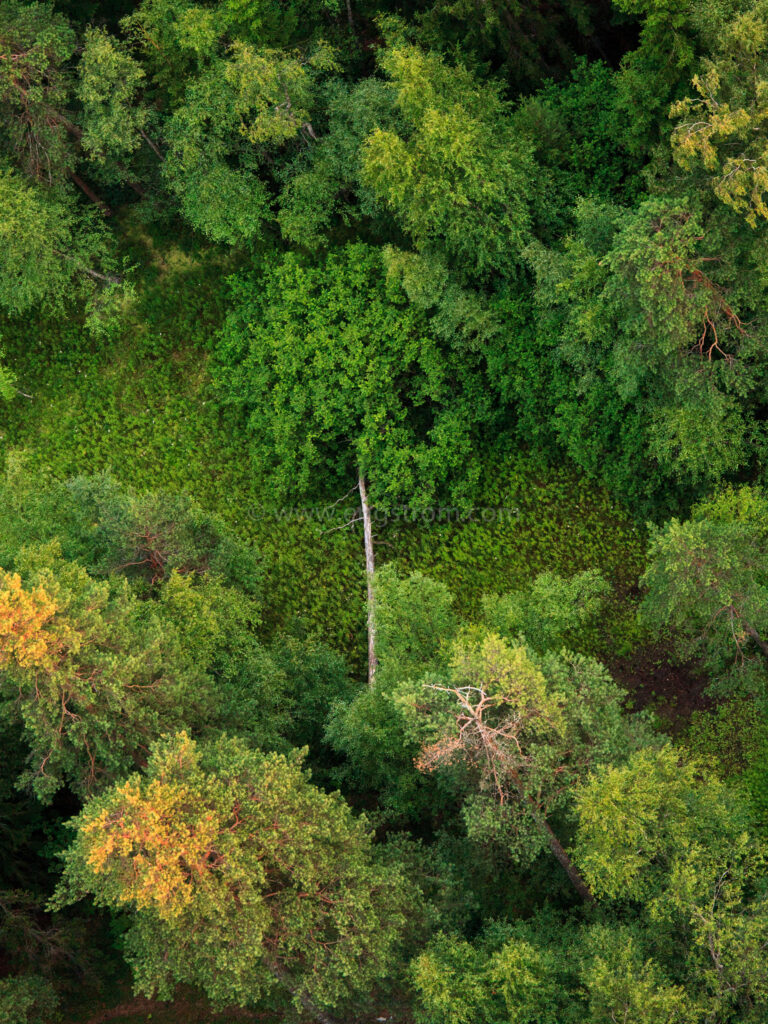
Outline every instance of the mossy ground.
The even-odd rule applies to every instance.
[[[61,477],[107,469],[138,488],[186,489],[202,506],[217,511],[261,549],[266,567],[265,625],[272,630],[300,619],[357,661],[364,640],[363,586],[360,526],[338,530],[338,516],[330,523],[288,514],[283,517],[265,512],[269,496],[259,492],[252,469],[244,425],[219,405],[208,367],[216,331],[225,312],[227,275],[233,268],[215,252],[177,243],[159,243],[137,232],[130,233],[129,256],[137,267],[138,287],[126,310],[121,330],[96,339],[73,325],[21,323],[4,329],[5,358],[18,375],[20,389],[28,394],[0,407],[0,441],[5,449],[25,449],[31,466]],[[606,493],[563,467],[534,468],[523,453],[491,462],[471,520],[457,521],[445,513],[377,525],[379,560],[397,559],[404,569],[419,569],[449,584],[462,611],[472,616],[483,593],[513,589],[547,568],[567,575],[585,568],[600,568],[616,585],[617,597],[609,617],[593,640],[597,650],[608,633],[624,651],[635,641],[635,628],[628,598],[636,582],[643,556],[642,530]]]

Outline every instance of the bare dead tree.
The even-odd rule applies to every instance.
[[[430,689],[450,695],[456,700],[455,731],[447,732],[435,742],[425,745],[416,761],[417,769],[428,773],[442,764],[448,764],[460,758],[478,767],[484,780],[489,783],[502,807],[512,799],[524,806],[581,898],[588,903],[595,902],[592,892],[550,826],[540,800],[526,784],[526,776],[533,763],[532,755],[525,749],[523,733],[529,727],[555,727],[546,714],[529,703],[518,704],[497,693],[490,694],[481,686],[471,685],[455,687],[431,685]]]
[[[371,511],[366,482],[363,472],[359,472],[357,482],[351,490],[328,507],[328,511],[337,506],[357,490],[360,496],[360,514],[355,513],[343,524],[324,531],[328,533],[348,528],[359,522],[363,523],[367,595],[368,672],[368,683],[372,686],[378,662],[376,650],[375,594],[374,589],[375,564],[374,545],[371,517]]]
[[[360,473],[358,481],[362,510],[365,553],[367,594],[368,667],[368,685],[373,685],[376,670],[378,663],[376,652],[376,628],[374,584],[375,564],[370,508],[364,474]]]

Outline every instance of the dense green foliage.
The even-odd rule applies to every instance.
[[[68,852],[61,897],[93,892],[98,903],[116,907],[129,903],[138,911],[127,944],[140,988],[170,997],[178,980],[193,981],[221,1004],[257,999],[277,983],[287,989],[299,1007],[334,1006],[350,991],[363,991],[384,972],[405,917],[407,884],[396,869],[373,865],[362,821],[354,819],[341,798],[321,793],[300,772],[299,765],[280,756],[255,753],[233,740],[221,739],[209,748],[198,748],[183,732],[152,748],[144,778],[131,777],[90,803],[74,823],[78,836]]]
[[[303,267],[294,255],[268,271],[257,300],[252,279],[236,279],[232,295],[246,299],[228,319],[223,330],[220,354],[226,399],[245,409],[254,438],[252,456],[256,473],[266,473],[265,487],[277,500],[316,493],[319,480],[325,496],[338,486],[342,495],[354,481],[358,470],[371,479],[372,495],[380,506],[399,499],[416,507],[438,497],[440,485],[460,477],[464,489],[475,486],[481,469],[470,465],[479,446],[480,430],[491,425],[494,417],[487,400],[488,386],[480,359],[440,343],[427,317],[411,307],[396,283],[387,286],[381,252],[375,248],[352,244],[317,267]]]
[[[768,1017],[768,335],[768,4],[763,0],[343,0],[0,0],[0,743],[0,1024],[157,1020],[172,1024],[239,1020],[453,1024],[762,1024]]]

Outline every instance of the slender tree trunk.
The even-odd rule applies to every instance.
[[[374,577],[375,565],[370,510],[365,479],[360,472],[358,483],[361,501],[363,520],[366,569],[367,593],[368,663],[368,679],[369,685],[373,684],[376,668],[378,664],[375,651],[376,645],[376,630],[374,600]]]
[[[89,268],[81,268],[85,274],[93,279],[113,284],[121,284],[123,280],[122,276],[111,274],[104,274]]]
[[[69,176],[75,185],[94,203],[100,208],[105,216],[111,216],[112,211],[87,183],[82,180],[76,173],[70,172]]]
[[[351,0],[346,0],[346,6],[348,22],[349,26],[354,34],[354,23],[352,7]]]
[[[521,802],[527,803],[535,823],[539,830],[544,834],[551,851],[558,861],[576,890],[585,902],[594,903],[595,899],[589,887],[575,866],[552,829],[544,814],[539,810],[533,797],[527,794],[522,780],[516,771],[511,771],[511,778]]]
[[[540,830],[544,833],[551,851],[562,867],[574,887],[584,901],[588,903],[594,903],[594,897],[589,887],[559,841],[545,817],[536,810],[532,810],[534,819]]]
[[[83,192],[89,199],[101,208],[105,216],[111,216],[112,211],[101,199],[93,189],[89,186],[77,175],[73,172],[69,172],[69,177]],[[81,149],[83,130],[53,108],[46,107],[53,120],[62,125],[69,134],[73,136],[77,141],[78,148]],[[138,195],[143,198],[145,191],[137,182],[130,180],[126,178],[126,184]],[[161,156],[160,152],[148,138],[142,130],[141,134],[152,148]],[[29,93],[17,83],[13,83],[26,99]],[[122,165],[118,163],[118,167],[121,171],[125,170]]]
[[[746,620],[741,619],[745,631],[755,642],[765,657],[768,658],[768,644],[761,637],[755,628],[745,621]]]
[[[78,270],[94,280],[102,281],[106,283],[115,284],[119,284],[123,283],[123,277],[113,274],[105,274],[88,267],[78,266]],[[75,257],[69,255],[59,250],[53,249],[54,254],[71,262],[78,262]]]
[[[143,129],[139,129],[139,133],[148,146],[149,146],[161,161],[163,160],[163,154],[157,145],[147,134]]]

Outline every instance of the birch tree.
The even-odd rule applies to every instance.
[[[319,266],[291,254],[259,276],[240,276],[234,283],[234,305],[218,345],[218,377],[226,401],[243,411],[250,435],[254,469],[277,504],[292,499],[327,501],[358,490],[364,529],[369,606],[369,662],[371,679],[375,668],[375,621],[372,613],[374,568],[372,514],[395,506],[424,507],[450,491],[455,479],[469,480],[478,475],[477,441],[493,412],[480,355],[447,345],[431,331],[429,317],[409,304],[401,289],[387,280],[380,249],[358,243],[330,253]]]

